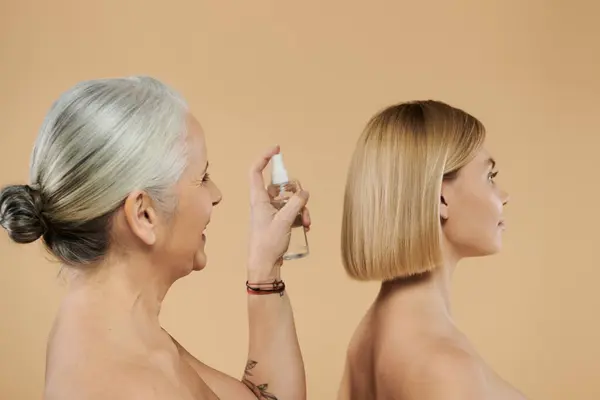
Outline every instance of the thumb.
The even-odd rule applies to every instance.
[[[309,194],[307,191],[301,190],[289,199],[285,206],[281,208],[279,212],[277,213],[276,218],[284,221],[290,225],[294,222],[298,214],[307,203],[309,198]]]

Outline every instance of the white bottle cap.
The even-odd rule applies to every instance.
[[[272,183],[276,185],[283,184],[289,182],[287,171],[284,165],[281,153],[277,153],[272,158]]]

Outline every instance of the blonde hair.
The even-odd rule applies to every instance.
[[[49,110],[36,140],[31,159],[29,185],[11,185],[0,190],[0,223],[16,243],[30,243],[42,237],[49,251],[67,265],[89,264],[102,258],[108,249],[111,217],[132,190],[145,190],[163,210],[172,210],[175,205],[172,188],[179,179],[187,164],[185,136],[187,104],[179,94],[163,83],[151,77],[136,76],[131,77],[91,80],[78,83],[60,96]]]
[[[440,204],[442,183],[444,179],[453,179],[461,168],[471,160],[484,141],[485,129],[481,122],[466,112],[441,102],[431,100],[407,102],[391,106],[383,110],[370,119],[357,143],[348,172],[344,201],[341,244],[343,265],[350,277],[359,280],[391,280],[431,271],[442,262]]]

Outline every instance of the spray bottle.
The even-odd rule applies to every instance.
[[[272,205],[278,210],[285,206],[288,200],[297,192],[302,189],[298,181],[290,179],[283,162],[282,156],[279,152],[272,157],[272,177],[269,192],[272,197]],[[291,227],[289,247],[283,257],[284,260],[291,260],[305,257],[309,254],[309,250],[305,228],[302,222],[302,210],[296,217]]]

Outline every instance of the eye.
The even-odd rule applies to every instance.
[[[488,174],[488,178],[493,184],[494,182],[494,180],[498,174],[498,171],[493,171]]]
[[[195,185],[200,186],[201,186],[210,180],[210,177],[208,173],[205,173],[203,177],[200,179],[196,179],[194,182]]]

